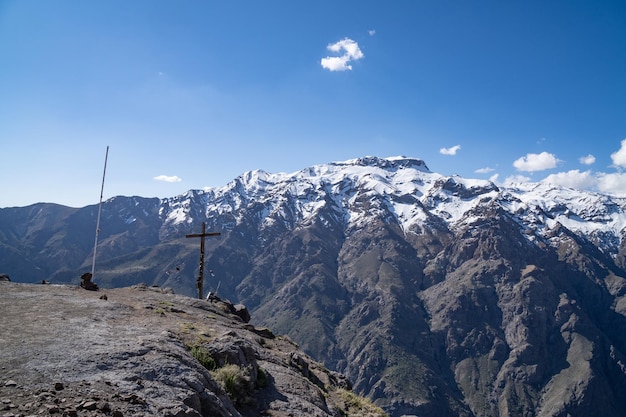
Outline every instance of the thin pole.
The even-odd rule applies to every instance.
[[[205,222],[202,222],[202,229],[201,234],[202,232],[201,242],[200,255],[199,276],[197,281],[198,295],[198,299],[203,299],[203,287],[204,265],[205,243],[206,230],[205,227]]]
[[[107,144],[106,150],[104,166],[99,204],[97,219],[96,229],[95,234],[95,238],[93,254],[92,265],[91,273],[93,278],[95,272],[95,268],[96,252],[97,247],[100,223],[101,213],[103,194],[104,184],[106,172],[106,168],[108,157],[109,146]]]

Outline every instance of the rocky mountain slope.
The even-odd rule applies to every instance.
[[[22,284],[0,281],[0,397],[3,416],[33,415],[96,416],[279,416],[383,416],[384,412],[352,393],[345,377],[328,370],[302,352],[289,338],[274,335],[270,330],[247,325],[231,304],[222,300],[201,301],[143,286],[94,292],[71,286]]]
[[[443,176],[432,172],[419,159],[369,157],[311,167],[292,174],[272,174],[260,171],[247,172],[223,187],[160,200],[117,196],[104,204],[96,281],[106,288],[143,282],[172,287],[178,293],[195,296],[199,241],[183,237],[199,231],[201,221],[222,236],[207,239],[205,288],[246,304],[253,313],[253,322],[289,335],[309,354],[353,380],[355,391],[370,397],[393,416],[584,416],[591,412],[613,417],[626,414],[626,401],[618,390],[626,380],[626,300],[626,200],[542,184],[525,184],[504,188],[485,181]],[[43,279],[59,282],[75,281],[90,267],[96,206],[78,209],[42,204],[28,207],[0,209],[0,268],[14,279]]]

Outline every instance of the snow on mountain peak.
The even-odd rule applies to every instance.
[[[532,224],[538,234],[551,229],[558,223],[577,233],[592,237],[603,234],[620,237],[626,225],[626,199],[618,199],[590,192],[578,191],[543,183],[517,184],[513,187],[499,187],[490,181],[443,175],[431,172],[421,159],[402,157],[381,158],[369,156],[350,160],[312,166],[293,173],[270,173],[260,170],[246,172],[223,187],[202,191],[190,191],[184,195],[165,200],[166,209],[161,209],[170,224],[189,223],[198,213],[207,218],[229,214],[239,223],[250,209],[254,210],[256,220],[267,227],[282,221],[288,228],[307,223],[323,210],[334,215],[347,229],[359,227],[377,217],[390,221],[389,214],[406,233],[435,217],[444,222],[451,228],[465,227],[480,219],[483,207],[494,204],[500,206],[527,227]],[[615,239],[603,246],[614,251],[616,243]]]
[[[430,171],[423,160],[415,158],[410,158],[403,156],[398,156],[382,158],[371,156],[364,157],[353,159],[342,162],[335,162],[331,164],[340,165],[352,165],[377,167],[385,169],[396,168],[402,168],[409,167],[418,169],[424,172],[430,173]]]
[[[517,184],[505,191],[513,198],[503,205],[512,213],[516,213],[522,222],[535,228],[538,236],[544,236],[559,224],[578,234],[586,236],[596,242],[599,248],[615,253],[626,229],[626,198],[618,198],[592,192],[572,189],[541,182],[535,183]]]

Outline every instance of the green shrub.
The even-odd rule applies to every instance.
[[[196,324],[190,322],[186,322],[186,323],[181,324],[181,327],[182,331],[189,332],[196,330],[197,330],[197,328]]]
[[[249,395],[251,391],[251,383],[249,375],[245,368],[233,364],[229,364],[212,372],[215,379],[223,388],[228,394],[232,401],[237,404],[244,404],[250,400]]]
[[[199,361],[202,366],[211,371],[216,369],[217,366],[215,360],[207,349],[200,345],[196,345],[189,347],[191,353],[194,358]]]
[[[344,416],[349,417],[387,417],[387,414],[380,408],[376,406],[369,400],[363,397],[361,397],[350,391],[343,389],[338,389],[338,392],[345,406],[345,411]]]
[[[269,383],[269,378],[266,372],[263,368],[259,367],[257,373],[257,378],[255,382],[255,388],[258,389],[265,388]]]

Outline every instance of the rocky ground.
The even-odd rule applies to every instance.
[[[88,291],[76,286],[21,284],[0,281],[0,417],[56,415],[63,416],[300,416],[383,416],[383,412],[364,399],[353,394],[346,379],[316,363],[287,338],[274,336],[270,330],[256,328],[247,322],[245,310],[222,300],[205,301],[172,294],[155,287],[142,286],[94,291]]]

